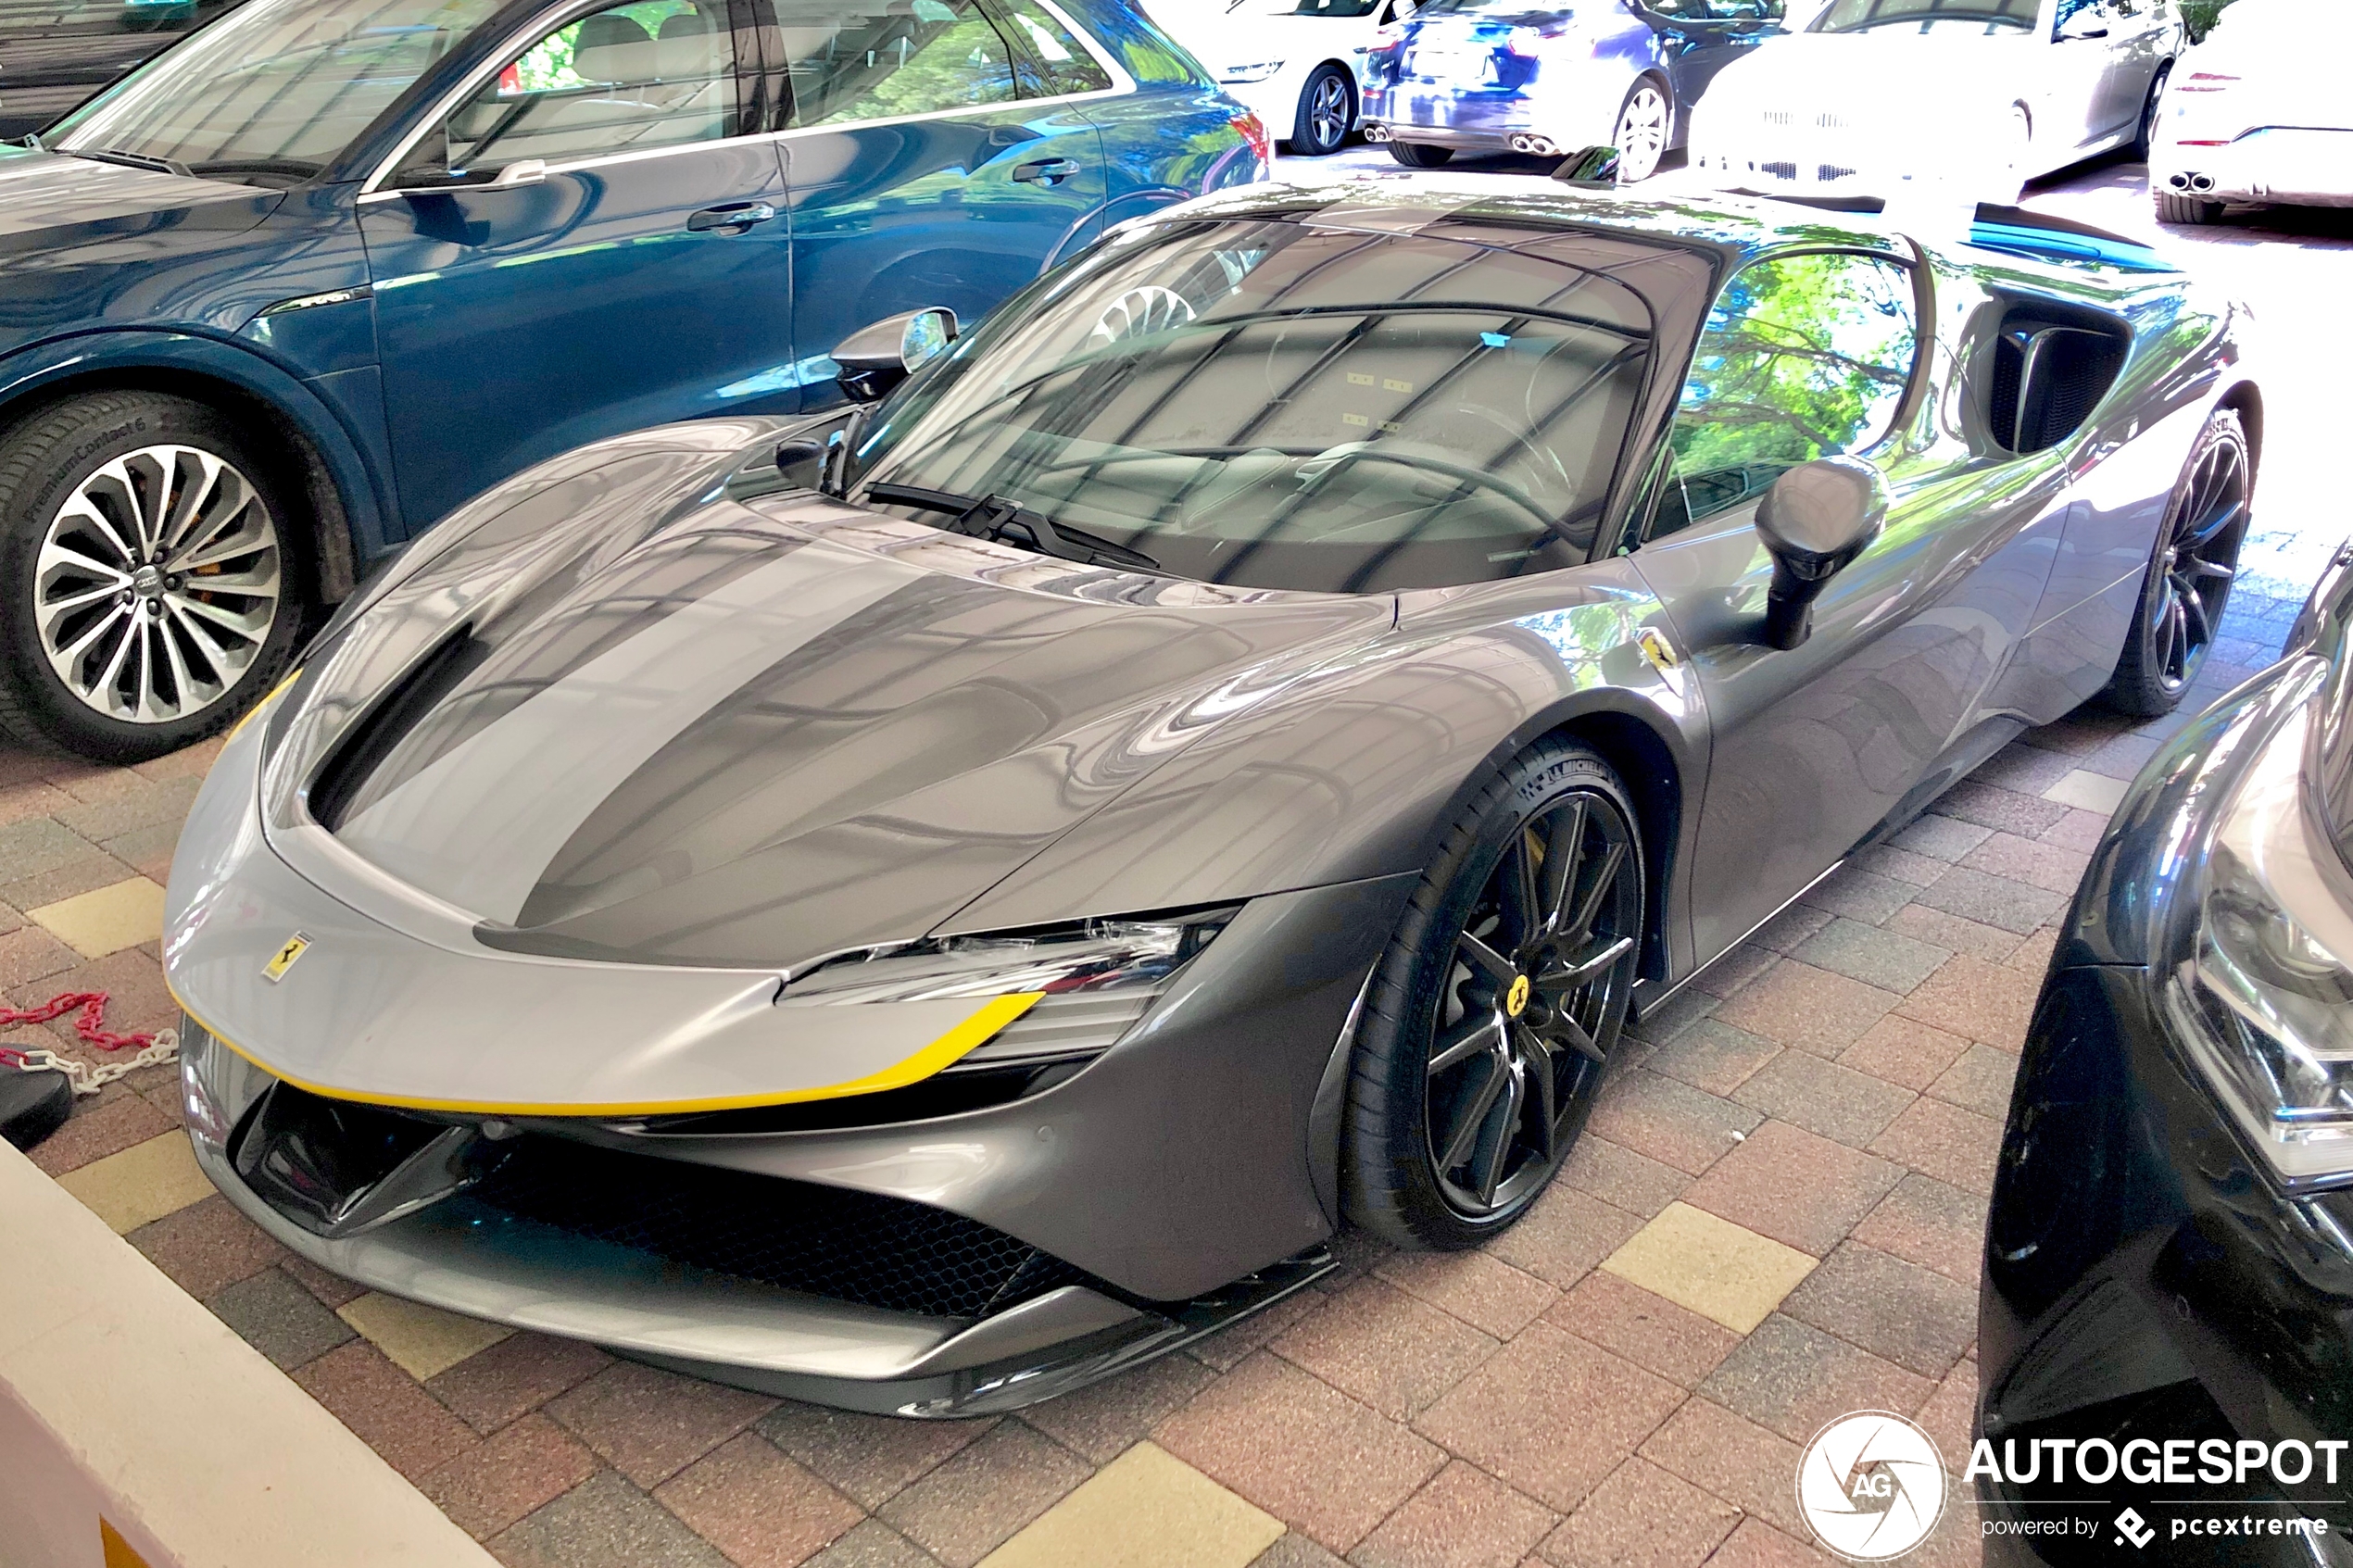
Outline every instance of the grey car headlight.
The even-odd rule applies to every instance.
[[[2353,1174],[2353,881],[2307,787],[2308,744],[2317,704],[2299,703],[2257,754],[2213,821],[2202,874],[2183,886],[2196,905],[2178,910],[2161,995],[2173,1030],[2251,1143],[2284,1184],[2300,1186]]]
[[[928,938],[839,954],[789,979],[777,998],[778,1006],[818,1006],[966,997],[1026,997],[1033,1001],[1010,1023],[945,1071],[956,1073],[1064,1061],[1097,1056],[1125,1035],[1168,988],[1178,972],[1222,931],[1238,910],[1227,908],[1157,920],[1091,920],[1033,932]]]

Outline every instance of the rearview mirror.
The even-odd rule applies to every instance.
[[[945,307],[929,307],[886,318],[853,333],[836,347],[832,357],[839,368],[839,383],[853,400],[869,401],[881,397],[914,370],[944,352],[957,338],[958,325],[954,312]]]
[[[1884,481],[1873,466],[1851,458],[1830,458],[1805,463],[1780,475],[1758,507],[1754,524],[1775,564],[1761,641],[1768,646],[1787,650],[1802,646],[1810,631],[1812,607],[1832,576],[1853,561],[1881,531],[1888,508]]]

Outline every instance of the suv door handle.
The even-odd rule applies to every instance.
[[[714,232],[728,235],[741,234],[756,225],[773,220],[778,214],[771,203],[761,201],[725,204],[704,208],[694,212],[687,219],[686,227],[689,232]]]
[[[1019,165],[1011,175],[1014,181],[1026,182],[1041,182],[1052,187],[1078,172],[1078,165],[1070,159],[1057,157]]]

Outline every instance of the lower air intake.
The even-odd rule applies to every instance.
[[[469,1222],[527,1221],[693,1268],[878,1309],[960,1319],[983,1317],[1063,1285],[1088,1282],[1083,1272],[977,1221],[902,1199],[580,1146],[562,1139],[530,1136],[484,1182],[449,1202]]]

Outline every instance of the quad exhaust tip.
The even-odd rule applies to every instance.
[[[1527,133],[1515,133],[1507,141],[1513,152],[1541,156],[1556,156],[1563,150],[1548,137]]]
[[[2216,188],[2216,180],[2210,175],[2200,173],[2187,173],[2176,172],[2168,177],[2168,185],[2176,192],[2186,192],[2202,194],[2210,193]]]
[[[1364,136],[1368,143],[1377,144],[1389,143],[1392,138],[1392,133],[1387,126],[1378,122],[1367,121],[1362,127]]]

